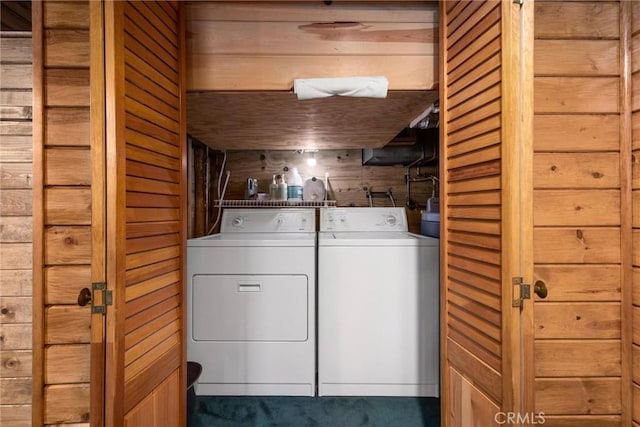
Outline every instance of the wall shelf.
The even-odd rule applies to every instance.
[[[220,207],[319,207],[323,208],[328,207],[336,207],[336,200],[308,201],[289,201],[261,200],[256,200],[252,199],[250,200],[223,200]],[[215,206],[220,206],[220,200],[215,200]]]

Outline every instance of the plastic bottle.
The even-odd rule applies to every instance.
[[[278,195],[278,185],[276,181],[276,174],[274,174],[273,177],[272,182],[269,187],[269,199],[272,200],[279,200]]]
[[[286,201],[288,197],[288,187],[283,175],[276,175],[277,187],[277,200]]]
[[[291,172],[288,178],[288,189],[287,187],[288,200],[298,201],[302,201],[303,180],[298,171],[297,167],[292,167]]]

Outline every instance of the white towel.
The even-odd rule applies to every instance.
[[[299,100],[328,97],[333,95],[359,97],[386,98],[388,87],[388,81],[386,77],[382,76],[366,76],[364,77],[317,78],[307,79],[294,79],[294,90]]]

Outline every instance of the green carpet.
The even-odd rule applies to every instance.
[[[289,426],[293,427],[314,426],[324,426],[347,427],[355,426],[406,427],[440,427],[440,399],[432,398],[383,397],[285,397],[275,396],[271,397],[217,396],[198,396],[196,400],[195,411],[192,421],[192,427],[205,427],[222,426],[226,427],[273,426]]]

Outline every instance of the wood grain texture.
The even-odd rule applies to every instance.
[[[5,217],[20,216],[27,216],[31,214],[32,210],[31,190],[17,189],[13,189],[9,190],[3,190],[0,196],[0,201],[3,205],[0,209],[0,215]]]
[[[588,377],[621,376],[621,345],[619,340],[536,340],[535,347],[535,373],[537,377]]]
[[[613,265],[544,265],[538,264],[535,268],[535,280],[542,280],[547,284],[548,296],[544,299],[549,302],[556,301],[620,301],[621,297],[620,272],[620,267]]]
[[[329,6],[312,2],[303,2],[293,5],[285,3],[261,2],[250,4],[239,2],[206,2],[190,3],[185,9],[188,26],[190,22],[205,21],[245,21],[250,14],[251,18],[257,21],[276,21],[297,22],[314,16],[314,21],[330,22],[335,21],[346,21],[357,22],[361,21],[378,22],[437,22],[437,6],[426,2],[414,2],[396,1],[377,4],[372,4],[365,2],[336,3]]]
[[[91,279],[91,270],[89,265],[71,265],[69,266],[47,266],[44,272],[44,285],[45,283],[44,298],[45,304],[51,305],[56,304],[61,304],[70,305],[77,304],[77,298],[81,289],[85,287],[90,287]]]
[[[47,327],[45,331],[45,344],[85,344],[90,342],[90,307],[54,305],[45,309],[45,320]]]
[[[453,340],[448,339],[450,351],[448,356],[452,363],[464,370],[464,375],[471,380],[472,384],[477,384],[490,395],[493,400],[500,401],[502,392],[501,375],[497,372],[490,369],[486,369],[483,362],[466,350]]]
[[[32,296],[32,275],[30,269],[24,269],[20,270],[16,269],[3,269],[0,278],[0,291],[3,296]]]
[[[587,226],[620,226],[620,192],[616,190],[602,190],[598,191],[586,190],[534,190],[534,226],[566,226],[570,225]]]
[[[551,188],[555,189],[566,188],[596,188],[600,189],[609,188],[620,188],[620,182],[619,169],[620,157],[619,153],[537,153],[534,159],[534,188]]]
[[[535,228],[534,233],[534,255],[536,263],[549,264],[591,264],[618,263],[620,259],[620,234],[618,229],[597,227],[579,228]]]
[[[546,338],[553,339],[571,338],[576,339],[615,339],[620,338],[620,303],[540,303],[535,305],[535,321],[536,339],[542,339]]]
[[[6,88],[0,84],[0,85],[4,90],[0,92],[0,105],[7,106],[32,106],[33,102],[33,97],[31,88],[25,89],[18,89]]]
[[[90,359],[91,351],[88,344],[72,344],[70,345],[54,345],[48,346],[45,350],[45,383],[50,384],[90,383]]]
[[[305,20],[284,22],[280,20],[259,22],[223,21],[212,21],[196,20],[189,23],[190,38],[188,51],[192,54],[205,54],[217,56],[232,55],[260,56],[267,55],[280,55],[303,56],[311,52],[317,55],[395,55],[433,56],[436,50],[437,28],[433,23],[407,22],[322,22],[319,16],[312,16],[316,21]]]
[[[0,246],[0,270],[27,270],[32,268],[32,261],[31,257],[32,253],[32,245],[29,243],[5,243]]]
[[[85,107],[89,105],[89,94],[90,90],[89,73],[89,69],[54,69],[45,69],[45,101],[48,106],[73,107]]]
[[[46,28],[55,28],[70,29],[68,28],[88,29],[89,25],[89,14],[88,1],[55,1],[53,2],[47,2],[44,6],[43,15],[43,23]]]
[[[619,91],[619,79],[615,77],[600,77],[596,78],[576,77],[535,77],[535,113],[618,113],[620,108]]]
[[[279,92],[242,93],[238,92],[200,92],[188,94],[188,132],[211,147],[219,149],[280,149],[303,148],[341,149],[350,148],[382,147],[394,138],[414,118],[435,101],[436,93],[431,91],[390,91],[386,99],[335,97],[298,101],[293,93]],[[272,111],[279,111],[277,120],[273,115]],[[339,129],[339,143],[335,136]],[[367,120],[360,119],[367,116]]]
[[[19,323],[30,323],[32,318],[32,302],[30,297],[14,297],[2,296],[0,299],[0,323],[6,324]]]
[[[495,414],[500,411],[499,407],[488,397],[472,383],[456,370],[451,368],[448,374],[451,386],[449,396],[451,409],[448,415],[447,425],[454,427],[479,426],[485,426],[494,427],[499,425],[495,419]]]
[[[0,422],[4,425],[9,425],[15,427],[32,427],[31,412],[32,408],[31,405],[2,405],[2,409],[0,412]]]
[[[45,262],[50,265],[59,264],[89,264],[91,257],[91,231],[89,226],[56,226],[54,227],[48,227],[45,231],[44,241],[45,245]]]
[[[3,77],[2,86],[3,88],[22,89],[31,89],[33,76],[32,71],[32,66],[29,64],[6,64],[0,63],[0,71]]]
[[[90,142],[89,127],[89,109],[85,107],[71,108],[56,107],[46,109],[45,130],[46,145],[50,147],[55,146],[89,146]]]
[[[56,29],[50,29],[45,32],[45,56],[44,61],[46,67],[73,68],[84,68],[89,66],[89,30],[84,30],[72,29],[68,30]]]
[[[0,219],[0,243],[28,243],[32,241],[32,220],[30,216],[17,216],[13,217],[7,216],[2,216]]]
[[[20,405],[29,404],[31,401],[31,395],[32,391],[30,378],[0,378],[0,400],[3,404],[10,405]]]
[[[88,421],[89,417],[89,384],[63,384],[46,386],[44,391],[45,409],[44,420],[45,424],[62,424]]]
[[[600,2],[572,2],[560,3],[553,1],[542,1],[536,2],[535,9],[536,20],[535,33],[536,40],[547,38],[556,39],[587,38],[617,38],[620,34],[618,19],[619,8],[616,3]]]
[[[3,366],[0,370],[0,377],[5,378],[31,377],[32,361],[32,354],[31,350],[12,350],[8,351],[3,351],[0,355],[0,366]]]
[[[560,414],[620,414],[620,390],[621,384],[619,378],[566,378],[564,379],[536,379],[536,403],[535,410],[549,415]],[[573,396],[568,400],[566,396]]]
[[[613,427],[621,425],[621,417],[617,415],[609,415],[605,416],[601,415],[569,415],[563,416],[545,415],[545,426],[550,427]]]
[[[0,163],[0,190],[9,189],[29,189],[32,185],[33,168],[30,163]]]
[[[619,44],[617,40],[543,40],[537,39],[534,46],[534,71],[535,75],[560,76],[564,75],[581,76],[611,76],[619,74]]]
[[[29,324],[0,324],[0,337],[3,337],[0,341],[0,351],[13,350],[27,350],[32,348],[32,326]]]
[[[5,37],[3,33],[3,37],[0,41],[0,56],[2,59],[2,63],[7,64],[31,64],[32,60],[32,40],[30,36],[16,37]],[[2,85],[3,88],[8,87],[3,84]]]
[[[388,76],[390,91],[419,90],[430,90],[435,88],[436,78],[433,65],[436,57],[396,56],[391,60],[381,56],[334,56],[318,57],[309,55],[293,57],[267,56],[262,57],[242,56],[229,56],[219,60],[207,55],[191,55],[188,59],[189,74],[187,84],[190,92],[203,91],[288,91],[292,89],[294,79],[299,78],[345,77],[354,76]],[[260,74],[256,75],[255,70],[261,70]]]
[[[45,220],[48,225],[91,225],[91,190],[86,188],[54,188],[45,189]]]
[[[247,8],[240,4],[190,5],[186,25],[189,32],[187,90],[289,90],[295,78],[353,76],[362,75],[384,75],[388,77],[391,89],[428,89],[434,86],[436,62],[433,54],[437,37],[433,23],[433,6],[412,4],[395,5],[391,3],[375,7],[361,4],[338,5],[328,8],[302,3],[285,3],[278,5],[260,5],[248,15],[242,16],[241,11]],[[254,72],[256,68],[262,70],[259,76]]]
[[[573,152],[614,151],[619,150],[620,124],[618,115],[612,114],[603,114],[581,115],[578,121],[575,116],[568,114],[556,114],[552,115],[536,114],[534,118],[534,150],[539,151],[568,151]]]

